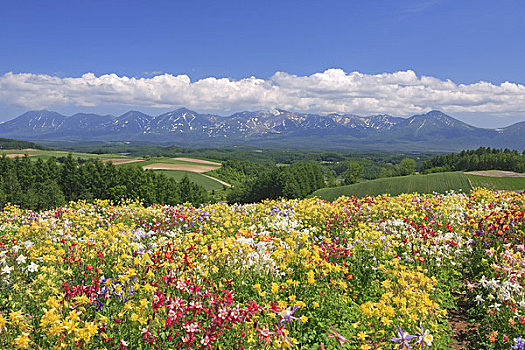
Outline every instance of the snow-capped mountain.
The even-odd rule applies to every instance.
[[[419,150],[426,149],[435,149],[452,150],[479,146],[502,147],[525,149],[525,129],[521,123],[501,129],[483,129],[472,126],[437,111],[405,118],[394,117],[387,115],[360,116],[349,114],[335,114],[321,115],[292,112],[278,109],[269,111],[241,112],[225,117],[207,114],[202,114],[183,108],[176,110],[156,116],[152,116],[136,111],[130,111],[120,116],[88,114],[79,113],[68,117],[52,111],[29,111],[12,120],[0,124],[0,136],[28,140],[131,141],[171,142],[192,145],[205,145],[263,144],[272,145],[285,144],[295,146],[384,149],[400,149],[412,146]]]

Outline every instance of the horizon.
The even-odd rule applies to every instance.
[[[525,122],[525,120],[519,120],[506,125],[491,127],[478,126],[464,121],[457,117],[446,113],[440,110],[432,110],[425,113],[415,114],[408,116],[398,116],[386,113],[384,114],[375,114],[361,115],[350,113],[338,113],[334,112],[326,113],[306,113],[278,108],[270,109],[248,110],[236,111],[233,113],[227,114],[205,113],[184,107],[179,107],[174,109],[170,109],[160,113],[153,114],[144,112],[139,109],[130,109],[120,113],[101,113],[85,112],[63,113],[56,110],[45,109],[35,110],[28,110],[8,120],[0,121],[0,124],[15,120],[16,119],[27,113],[36,112],[46,112],[57,113],[67,118],[73,117],[78,114],[92,114],[100,116],[106,116],[114,118],[118,118],[130,112],[136,112],[144,114],[150,117],[157,117],[167,113],[185,110],[202,115],[211,115],[223,118],[229,118],[236,114],[246,112],[251,113],[281,111],[285,112],[323,116],[334,115],[332,114],[343,116],[352,116],[360,118],[369,118],[377,116],[387,116],[397,118],[408,119],[412,117],[426,115],[434,112],[438,112],[443,114],[450,118],[457,120],[471,126],[481,129],[501,129],[509,127],[519,123]]]

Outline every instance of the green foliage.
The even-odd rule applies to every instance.
[[[12,149],[37,149],[44,150],[49,148],[34,143],[32,142],[17,140],[4,138],[0,138],[0,149],[5,149],[3,150]]]
[[[431,159],[424,162],[421,168],[421,172],[458,171],[487,170],[494,169],[521,172],[525,172],[525,153],[520,154],[517,150],[489,148],[481,147],[475,150],[465,150],[458,153],[452,153],[445,155],[439,155]]]
[[[397,174],[400,176],[413,175],[416,169],[416,161],[410,158],[404,158],[396,167]]]
[[[80,161],[69,154],[61,164],[54,158],[49,158],[46,162],[39,158],[34,162],[27,156],[14,158],[0,157],[0,208],[9,203],[34,210],[47,209],[63,205],[68,201],[77,200],[109,199],[116,201],[127,199],[142,199],[145,204],[164,203],[172,205],[187,202],[197,205],[210,201],[208,193],[200,186],[191,182],[186,176],[179,183],[174,178],[136,167],[116,167],[110,162],[105,164],[98,160]]]
[[[239,186],[235,187],[230,193],[227,198],[230,203],[238,202],[243,203],[257,202],[266,199],[289,198],[303,198],[314,191],[324,186],[324,181],[320,166],[314,163],[300,162],[287,166],[278,167],[276,166],[269,166],[262,168],[256,176],[249,178]]]
[[[203,187],[208,191],[218,190],[222,190],[224,185],[215,180],[198,173],[188,171],[176,170],[155,170],[155,174],[163,174],[169,177],[173,177],[175,180],[180,181],[186,175],[190,180],[190,181]]]
[[[356,162],[350,162],[347,170],[344,174],[344,184],[347,185],[355,183],[358,181],[361,175],[363,169],[362,165]]]

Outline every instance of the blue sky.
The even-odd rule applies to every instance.
[[[491,127],[505,125],[525,119],[525,106],[522,88],[525,83],[525,20],[525,1],[438,1],[224,1],[3,1],[0,12],[0,89],[0,120],[10,119],[27,109],[46,108],[68,113],[83,111],[119,113],[133,108],[153,113],[188,104],[198,111],[211,111],[226,114],[239,109],[253,109],[288,106],[295,110],[330,112],[386,113],[405,116],[436,107],[475,125]],[[384,93],[373,104],[340,102],[329,89],[322,92],[330,102],[320,102],[320,94],[305,102],[279,96],[261,102],[255,95],[221,103],[195,97],[168,98],[145,102],[140,100],[96,98],[82,100],[71,97],[72,90],[54,92],[51,82],[41,86],[53,97],[35,96],[34,88],[45,74],[63,84],[63,79],[79,78],[86,73],[93,73],[96,78],[113,72],[118,77],[152,78],[157,75],[188,76],[192,83],[208,78],[226,78],[233,84],[253,76],[280,89],[292,85],[311,98],[312,92],[296,85],[305,76],[311,90],[312,76],[336,67],[343,75],[325,74],[317,78],[343,79],[354,71],[369,76],[412,70],[420,81],[424,75],[444,82],[450,80],[456,84],[450,93],[465,93],[470,97],[452,103],[442,96],[428,101],[423,96],[414,97],[414,106],[401,106],[407,99],[391,105],[383,102],[391,99]],[[515,83],[513,94],[496,103],[507,106],[509,101],[517,101],[500,113],[491,97],[510,90],[500,85],[505,82]],[[459,86],[475,84],[481,81],[488,82],[495,89],[481,93],[477,85],[466,92]],[[361,83],[359,98],[376,97],[375,92],[361,93],[373,87],[373,78],[364,88]],[[31,88],[25,84],[21,89],[19,73],[32,73]],[[82,94],[100,96],[101,91],[84,85]],[[275,78],[275,72],[286,72],[285,81]],[[111,83],[112,93],[122,83]],[[171,90],[163,90],[167,96],[177,95]],[[345,87],[349,99],[356,96]],[[148,80],[157,89],[161,83]],[[430,85],[422,81],[408,85]],[[399,95],[407,92],[397,90],[391,93]],[[254,108],[249,108],[252,99]]]

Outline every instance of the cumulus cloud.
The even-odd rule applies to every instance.
[[[333,112],[365,114],[384,113],[403,116],[439,109],[449,113],[481,113],[503,115],[511,115],[525,112],[525,85],[506,82],[499,85],[482,81],[471,84],[461,84],[428,76],[419,76],[411,70],[371,75],[358,72],[347,73],[340,69],[329,69],[309,76],[299,76],[277,71],[269,80],[252,77],[238,80],[223,78],[210,77],[192,82],[187,75],[162,74],[151,77],[137,78],[107,74],[96,77],[93,73],[87,73],[79,77],[65,77],[27,73],[6,73],[0,77],[0,101],[28,109],[50,108],[60,106],[95,106],[128,105],[132,107],[178,107],[183,106],[201,111],[229,111],[280,108],[305,112],[329,113]]]

